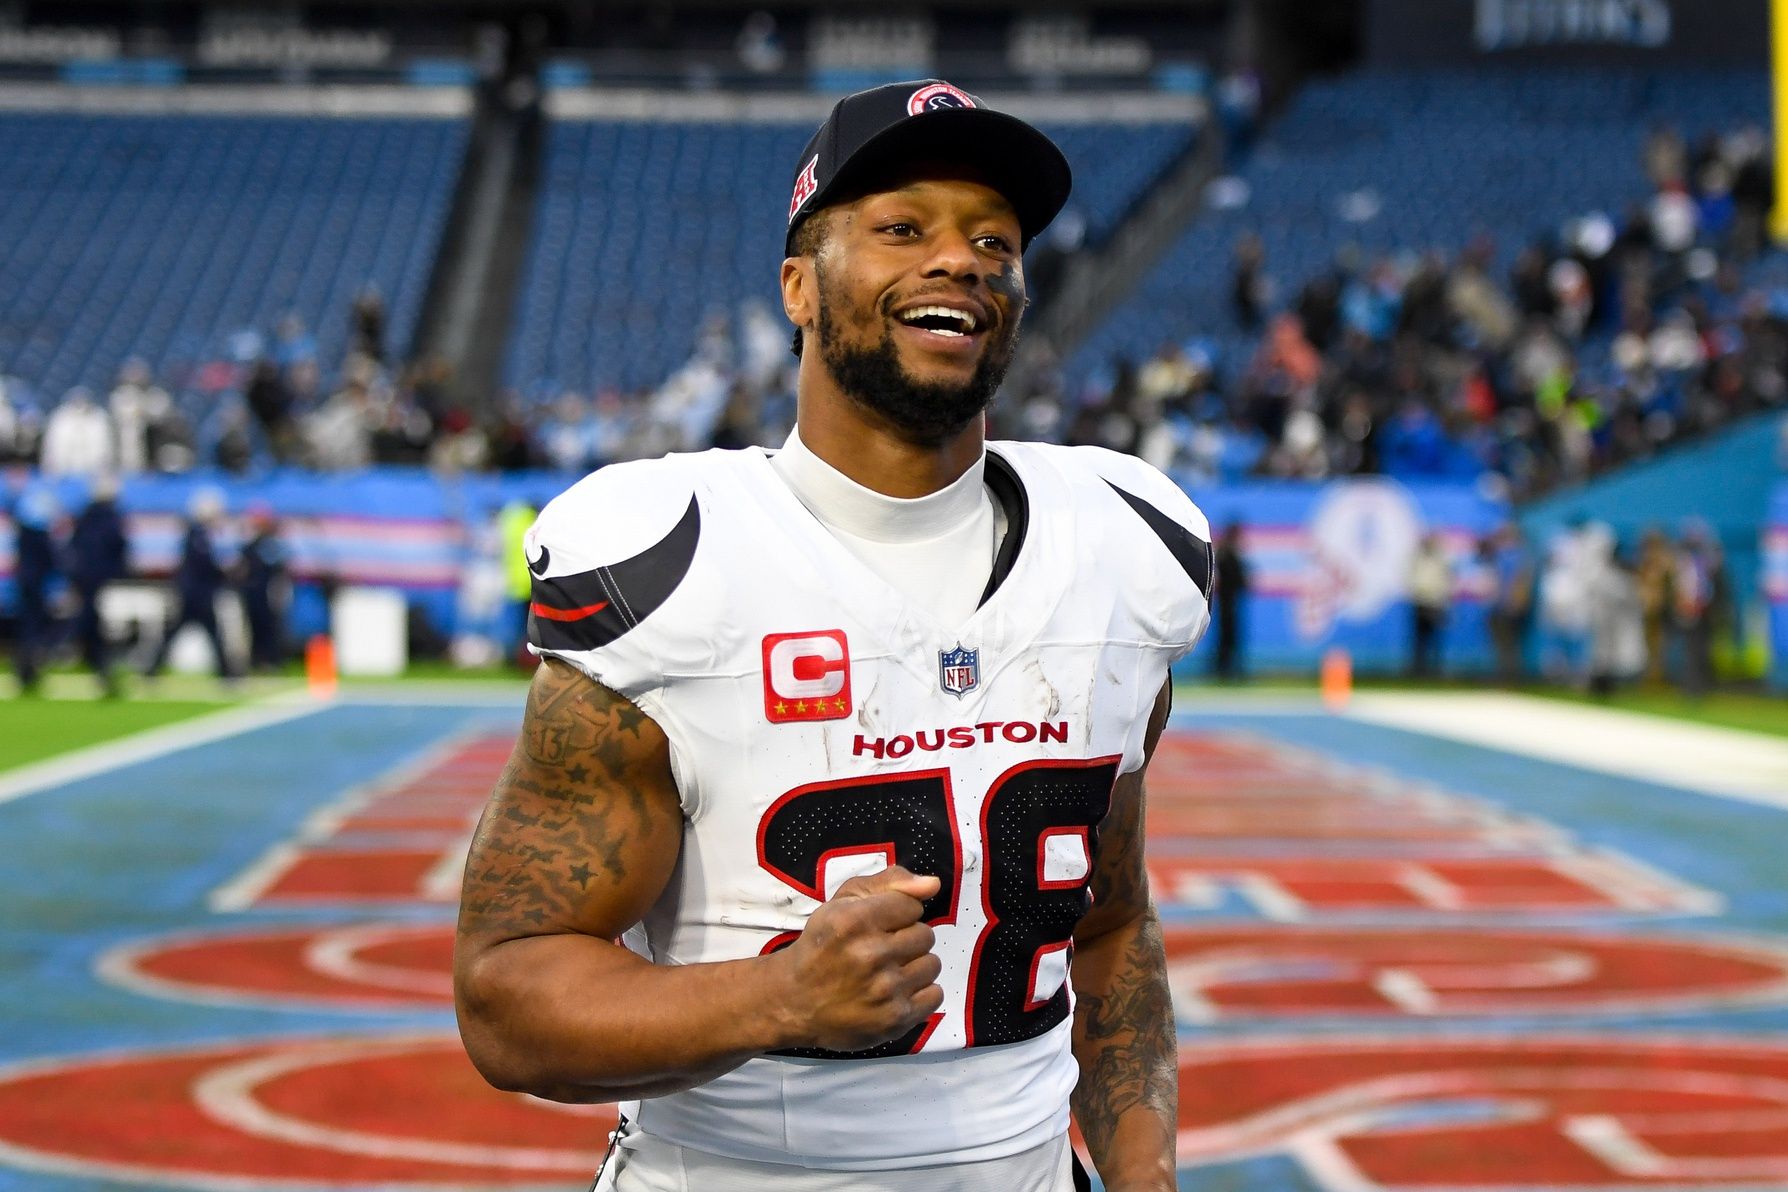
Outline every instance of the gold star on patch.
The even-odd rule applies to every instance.
[[[841,713],[847,711],[847,706],[846,701],[842,698],[838,698],[835,703],[835,710]]]
[[[803,701],[798,701],[795,707],[797,714],[804,714],[807,710],[807,704]]]
[[[779,700],[775,705],[775,710],[778,715],[783,715],[787,713],[788,709],[787,704]]]

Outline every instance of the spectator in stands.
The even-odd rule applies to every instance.
[[[1441,674],[1444,651],[1444,632],[1452,601],[1453,569],[1443,542],[1437,533],[1430,532],[1423,536],[1411,561],[1408,577],[1408,587],[1411,612],[1411,649],[1408,673],[1414,677],[1433,677]]]
[[[1213,613],[1216,633],[1215,673],[1222,680],[1232,680],[1244,677],[1246,665],[1242,649],[1250,575],[1244,552],[1243,529],[1238,521],[1230,521],[1218,539],[1214,555],[1215,580]]]
[[[1748,124],[1725,141],[1726,160],[1732,172],[1733,225],[1729,248],[1736,261],[1745,262],[1752,260],[1766,243],[1767,216],[1775,201],[1774,177],[1767,138],[1760,126]]]
[[[483,430],[462,406],[454,405],[449,408],[441,420],[436,437],[429,450],[428,463],[431,470],[444,474],[481,471],[490,465],[490,445]]]
[[[1271,300],[1270,283],[1265,273],[1265,244],[1258,234],[1247,233],[1235,244],[1231,283],[1231,305],[1237,326],[1245,332],[1254,333],[1261,328],[1266,310]]]
[[[500,471],[521,471],[539,467],[544,460],[535,442],[527,408],[519,394],[511,390],[502,396],[487,433],[490,466]],[[703,442],[686,449],[694,449],[707,445]]]
[[[116,446],[110,416],[94,401],[90,390],[78,387],[70,390],[51,414],[45,427],[39,468],[47,475],[93,478],[114,472],[117,466]]]
[[[0,466],[4,466],[30,458],[30,453],[26,450],[24,413],[14,401],[12,388],[4,377],[0,377]]]
[[[351,309],[349,351],[363,355],[375,363],[383,364],[385,360],[386,311],[381,293],[376,285],[369,283],[358,292]]]
[[[241,406],[231,403],[218,410],[212,454],[213,462],[219,469],[237,476],[246,475],[252,468],[254,460],[254,444],[249,431],[248,417]]]
[[[132,358],[121,368],[118,382],[107,400],[117,443],[116,466],[120,475],[134,475],[150,469],[149,432],[151,421],[172,405],[167,392],[154,385],[148,363],[140,358]]]
[[[249,507],[245,514],[250,535],[241,549],[235,568],[235,580],[241,600],[249,638],[249,670],[257,672],[275,672],[283,666],[287,655],[284,622],[289,595],[288,552],[281,538],[279,525],[270,507],[262,502]]]
[[[155,471],[166,474],[180,474],[191,471],[199,462],[196,435],[192,426],[167,392],[159,387],[150,387],[145,396],[147,454],[150,466]]]
[[[216,600],[224,585],[225,576],[216,554],[215,537],[225,512],[222,494],[210,488],[198,491],[189,503],[187,524],[174,578],[177,600],[177,616],[171,621],[145,672],[145,678],[157,678],[165,664],[174,639],[187,625],[195,625],[205,632],[213,647],[218,675],[227,682],[235,680],[236,669],[221,635],[216,613]]]
[[[1494,257],[1494,247],[1487,239],[1477,238],[1460,256],[1447,281],[1446,300],[1451,314],[1463,332],[1469,347],[1494,353],[1502,352],[1515,337],[1519,322],[1514,304],[1490,278],[1489,269]]]
[[[272,360],[280,371],[289,375],[292,371],[305,366],[315,366],[318,362],[318,347],[314,336],[307,330],[303,320],[296,312],[288,312],[280,321],[276,331]]]
[[[306,428],[312,460],[317,467],[326,471],[350,471],[365,468],[372,461],[372,436],[376,421],[374,402],[370,387],[373,379],[368,369],[358,368],[350,372],[341,389],[310,417]]]
[[[295,462],[299,455],[299,442],[293,418],[294,397],[276,358],[263,357],[255,362],[243,394],[245,404],[259,426],[274,460],[281,465]]]
[[[548,465],[558,471],[580,475],[590,470],[592,425],[588,404],[580,393],[567,389],[553,405],[551,417],[539,428],[539,442]]]
[[[108,698],[121,693],[111,665],[110,649],[101,614],[101,603],[106,587],[126,575],[128,546],[123,519],[117,504],[119,488],[117,480],[106,475],[93,482],[89,501],[75,519],[68,546],[69,578],[77,600],[75,632],[83,663],[95,674]]]
[[[54,627],[50,604],[51,591],[57,572],[57,530],[61,514],[49,486],[33,481],[22,471],[8,475],[8,485],[11,495],[7,512],[14,528],[14,559],[13,570],[16,610],[13,649],[14,667],[21,693],[29,695],[38,692],[42,662],[50,647]]]

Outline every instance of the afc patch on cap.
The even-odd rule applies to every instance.
[[[787,218],[791,224],[801,207],[819,188],[816,174],[819,157],[816,155],[810,159],[797,178],[792,194]]]
[[[907,101],[907,111],[909,115],[918,115],[926,111],[963,108],[976,109],[977,105],[971,96],[950,84],[941,82],[930,84],[914,92]]]

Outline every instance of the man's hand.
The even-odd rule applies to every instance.
[[[789,998],[786,1009],[802,1045],[838,1050],[859,1050],[896,1038],[938,1010],[944,997],[937,983],[942,963],[931,951],[936,937],[931,927],[920,921],[924,901],[939,891],[938,877],[915,875],[898,865],[870,876],[852,878],[812,914],[800,936],[788,948],[773,957],[786,965]]]

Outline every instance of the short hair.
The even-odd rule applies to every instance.
[[[809,214],[794,231],[792,246],[796,256],[817,257],[827,241],[829,232],[829,222],[823,209]],[[804,335],[802,327],[795,327],[790,349],[797,360],[802,356]]]

